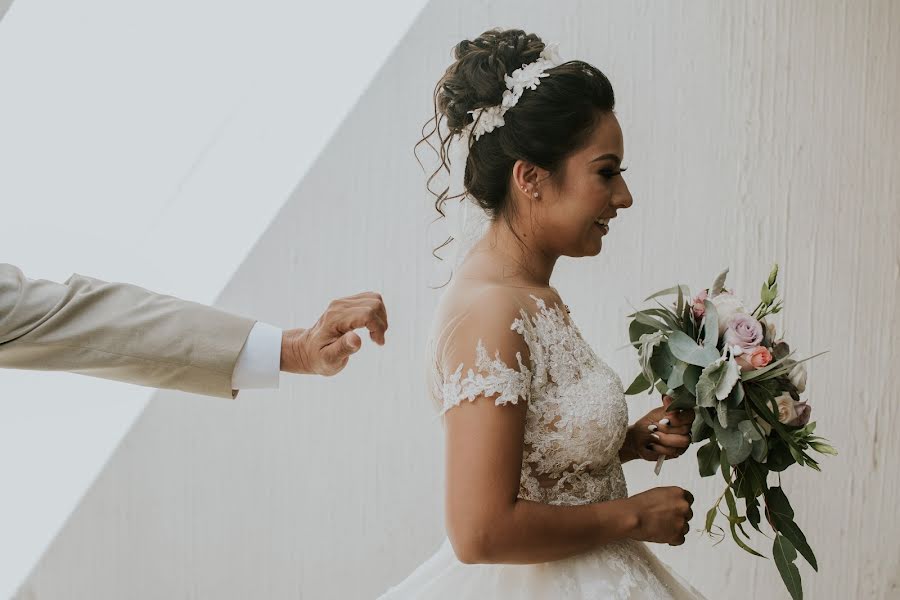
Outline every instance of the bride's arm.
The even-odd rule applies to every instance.
[[[629,498],[577,506],[558,506],[529,501],[518,497],[526,407],[525,402],[496,407],[493,398],[481,397],[472,402],[464,402],[446,413],[447,474],[446,523],[449,537],[458,558],[464,563],[495,563],[528,564],[557,560],[583,553],[602,545],[625,538],[668,543],[676,545],[683,543],[692,514],[690,505],[693,500],[689,493],[677,487],[656,488]]]
[[[636,536],[641,527],[641,517],[627,499],[579,506],[557,506],[528,501],[518,497],[526,406],[523,401],[515,405],[495,406],[493,399],[482,397],[471,403],[466,402],[446,413],[447,473],[446,523],[449,537],[458,558],[464,563],[535,563],[556,560],[582,553],[608,542]]]

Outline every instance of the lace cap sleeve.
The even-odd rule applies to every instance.
[[[485,293],[469,305],[451,315],[438,338],[435,355],[435,394],[443,413],[465,401],[473,401],[480,397],[493,398],[496,405],[515,404],[521,399],[528,402],[531,384],[530,351],[525,339],[515,326],[521,308],[507,298]]]

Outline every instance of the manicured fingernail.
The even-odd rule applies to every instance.
[[[670,421],[668,418],[664,418],[658,422],[662,425],[669,425]]]
[[[648,430],[652,432],[654,432],[658,429],[657,425],[653,424],[652,424],[648,426]]]
[[[657,434],[653,433],[652,432],[651,437],[659,442],[660,438]]]

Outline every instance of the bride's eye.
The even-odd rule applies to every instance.
[[[616,176],[620,175],[627,170],[627,167],[617,169],[606,169],[599,171],[599,175],[600,174],[607,179],[611,179]]]

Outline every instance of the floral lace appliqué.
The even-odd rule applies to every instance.
[[[493,359],[489,357],[483,342],[479,340],[476,351],[475,371],[470,368],[463,379],[462,373],[464,365],[460,364],[456,371],[441,383],[442,413],[466,400],[472,401],[482,395],[488,397],[498,395],[494,404],[501,405],[509,403],[515,404],[520,397],[527,401],[529,394],[531,371],[523,364],[521,353],[517,353],[518,371],[509,367],[499,358],[499,350]]]
[[[462,364],[451,374],[437,378],[443,413],[467,399],[496,396],[496,404],[516,403],[520,397],[528,403],[520,485],[520,497],[547,503],[572,505],[624,497],[627,492],[618,454],[627,429],[627,409],[621,380],[593,351],[560,307],[548,308],[544,300],[532,295],[538,311],[531,315],[523,309],[510,327],[524,338],[530,353],[530,365],[524,365],[521,354],[517,354],[518,369],[511,368],[500,359],[498,352],[492,359],[480,339],[477,344],[475,366],[464,374]]]

